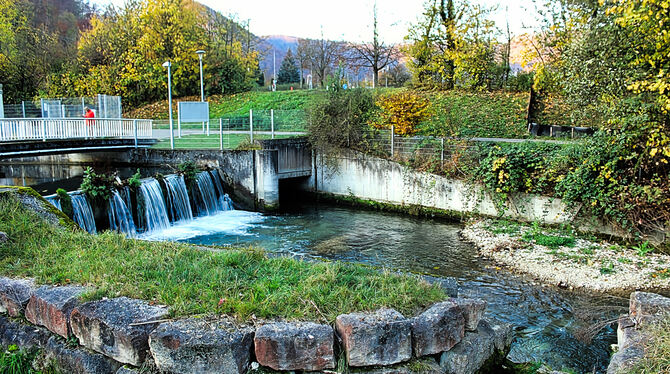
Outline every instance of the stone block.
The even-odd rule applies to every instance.
[[[465,321],[465,331],[476,331],[480,321],[486,309],[487,303],[486,301],[479,299],[457,298],[449,299],[456,303],[460,307],[464,317]]]
[[[245,373],[249,365],[254,337],[254,329],[226,320],[207,321],[202,319],[191,318],[172,322],[162,323],[150,335],[149,344],[156,366],[162,371],[178,374],[183,373],[203,374],[210,373],[239,374]]]
[[[64,342],[53,336],[48,341],[44,350],[46,362],[55,362],[57,367],[64,373],[73,374],[115,374],[121,365],[121,364],[109,358],[97,353],[95,353],[83,348],[76,348],[68,347]]]
[[[148,342],[149,333],[157,327],[159,323],[145,323],[158,320],[166,316],[168,312],[167,308],[148,305],[145,301],[122,297],[113,299],[108,299],[82,304],[73,309],[71,315],[71,324],[73,333],[85,347],[101,353],[120,362],[138,366],[142,365],[149,347]]]
[[[435,304],[425,311],[412,319],[412,341],[414,356],[419,357],[443,352],[448,350],[461,341],[465,333],[465,320],[461,308],[454,302],[450,300]]]
[[[400,313],[392,309],[381,309],[371,313],[356,313],[341,315],[336,318],[336,329],[342,340],[348,364],[355,367],[381,365],[391,365],[411,359],[412,353],[411,322],[403,317]]]
[[[504,359],[508,351],[513,338],[512,329],[511,325],[500,322],[489,321],[481,319],[478,327],[475,332],[467,332],[462,340],[449,351],[442,353],[440,360],[440,365],[446,374],[473,374],[479,372],[489,372],[485,366],[493,362]]]
[[[434,358],[430,357],[422,357],[424,358],[414,359],[411,361],[391,366],[385,367],[360,368],[351,370],[350,374],[444,374],[441,368]]]
[[[15,279],[0,277],[0,313],[6,313],[10,316],[15,317],[24,317],[25,309],[34,291],[35,286],[32,280],[24,279]]]
[[[651,319],[662,314],[670,313],[670,298],[662,296],[657,294],[644,292],[634,292],[630,294],[629,314],[632,319],[638,322],[642,322]]]
[[[70,314],[73,308],[80,304],[79,298],[87,289],[79,286],[42,286],[35,290],[26,307],[25,316],[27,320],[37,325],[44,326],[51,331],[65,338],[70,337]]]
[[[334,348],[334,333],[331,326],[312,323],[302,323],[298,322],[292,323],[279,322],[263,325],[257,330],[254,340],[256,358],[260,365],[269,367],[275,370],[288,370],[319,371],[325,369],[331,369],[335,367]]]
[[[51,335],[49,331],[43,328],[14,321],[4,316],[0,316],[0,346],[5,347],[13,344],[25,349],[40,348],[46,345],[46,343]]]

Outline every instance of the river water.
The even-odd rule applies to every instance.
[[[589,325],[574,317],[579,311],[613,305],[625,311],[626,301],[602,296],[571,292],[552,287],[544,287],[520,276],[516,276],[477,256],[473,245],[461,240],[458,233],[460,225],[437,220],[413,218],[394,214],[358,210],[326,205],[303,205],[281,214],[265,214],[243,211],[228,211],[176,225],[145,238],[155,240],[174,240],[207,245],[252,245],[261,247],[273,254],[356,262],[403,271],[423,274],[432,279],[453,278],[459,282],[459,296],[483,298],[488,302],[487,314],[516,326],[516,335],[509,358],[516,362],[542,361],[555,369],[570,369],[580,373],[604,372],[608,362],[610,344],[616,343],[616,332],[611,328],[606,328],[587,344],[581,342],[575,337],[579,330]],[[608,309],[614,318],[617,313]]]
[[[626,310],[626,300],[542,286],[530,279],[512,274],[488,261],[478,258],[473,245],[460,239],[458,233],[462,225],[442,221],[325,205],[292,203],[282,205],[292,207],[289,211],[277,214],[265,214],[240,210],[226,211],[177,224],[142,238],[153,240],[170,240],[212,245],[255,245],[263,248],[271,254],[297,256],[309,259],[324,259],[357,262],[399,271],[423,274],[431,280],[454,279],[459,283],[459,296],[482,298],[488,302],[487,315],[515,325],[516,335],[509,357],[514,362],[540,361],[556,369],[570,369],[578,373],[604,372],[609,361],[610,344],[616,343],[616,331],[610,327],[605,328],[588,343],[581,342],[575,336],[590,324],[575,317],[585,311],[593,311],[601,316],[614,318]],[[74,191],[81,181],[82,166],[41,165],[0,165],[0,184],[31,185],[44,195],[53,193],[58,186]],[[124,177],[133,173],[130,169],[121,172]]]

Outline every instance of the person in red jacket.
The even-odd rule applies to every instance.
[[[85,107],[85,115],[84,113],[85,123],[87,128],[87,132],[89,136],[93,136],[93,130],[92,126],[95,122],[91,119],[95,117],[95,113],[89,107]]]

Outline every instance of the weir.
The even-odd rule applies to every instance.
[[[136,234],[136,230],[131,212],[129,210],[126,203],[118,191],[114,190],[111,197],[108,202],[108,215],[110,227],[110,230],[117,231],[125,234],[133,238]]]
[[[191,196],[183,175],[173,174],[168,175],[159,181],[154,178],[145,178],[135,192],[127,186],[112,190],[112,195],[105,203],[103,208],[99,207],[92,209],[91,203],[82,191],[70,192],[74,213],[73,220],[83,229],[91,233],[106,229],[107,227],[96,226],[94,210],[106,209],[107,222],[102,225],[107,225],[110,230],[119,232],[134,238],[138,233],[147,234],[167,229],[171,224],[191,221],[196,216],[209,216],[221,211],[234,210],[234,202],[224,191],[219,172],[215,170],[199,173],[191,189],[196,196]],[[62,211],[62,204],[58,195],[44,196],[55,207]],[[192,204],[191,201],[200,201],[200,204]]]
[[[96,225],[90,203],[84,194],[79,191],[69,193],[72,201],[73,213],[73,218],[76,223],[83,229],[90,233],[97,233]]]

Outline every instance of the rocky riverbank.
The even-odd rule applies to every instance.
[[[629,291],[640,290],[670,291],[670,256],[656,253],[645,242],[632,249],[603,241],[581,239],[565,232],[487,219],[470,222],[461,232],[462,237],[476,245],[480,255],[508,267],[516,272],[528,274],[542,282],[562,287],[603,292],[625,293]]]

